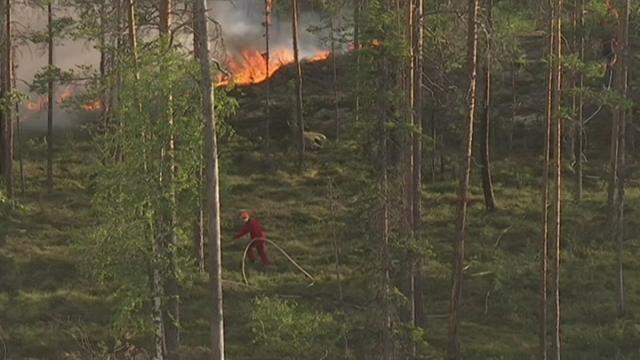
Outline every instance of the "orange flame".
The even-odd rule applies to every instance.
[[[32,101],[26,101],[24,104],[25,109],[32,112],[38,112],[43,111],[47,108],[49,104],[48,97],[44,96]],[[55,101],[57,104],[61,104],[65,103],[69,101],[73,98],[74,94],[73,90],[70,88],[65,88]],[[103,104],[101,100],[95,101],[81,106],[84,110],[92,112],[97,111],[103,108]]]
[[[57,102],[58,104],[62,104],[65,102],[70,101],[73,96],[73,92],[70,88],[66,88],[58,98]]]
[[[321,61],[325,60],[329,58],[331,54],[330,51],[322,51],[308,59],[309,62],[314,62]]]
[[[100,110],[102,110],[104,106],[103,102],[101,100],[97,100],[91,103],[85,104],[81,106],[84,110],[90,112],[94,112]]]
[[[228,65],[231,72],[231,76],[219,76],[217,80],[216,86],[224,86],[230,83],[241,85],[258,84],[268,79],[283,66],[294,62],[294,55],[291,49],[284,48],[276,51],[270,54],[269,61],[268,72],[267,69],[266,54],[263,54],[256,50],[243,50],[239,57],[231,60]],[[322,51],[305,60],[313,62],[325,60],[330,56],[330,51]]]

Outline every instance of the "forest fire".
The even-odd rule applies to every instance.
[[[294,55],[292,49],[281,49],[270,53],[268,70],[267,67],[266,54],[260,52],[256,50],[245,50],[237,57],[229,62],[228,66],[231,72],[231,76],[219,76],[216,86],[224,86],[230,83],[241,85],[258,84],[269,78],[283,66],[287,65],[294,62]],[[330,56],[330,51],[321,51],[311,57],[305,59],[306,61],[313,62],[325,60]]]
[[[24,102],[24,108],[31,112],[38,112],[46,110],[48,106],[48,99],[45,95],[35,100]],[[56,97],[55,103],[61,105],[64,103],[71,101],[74,96],[74,91],[70,88],[66,88]],[[97,100],[92,102],[85,104],[79,106],[86,111],[90,112],[94,112],[103,109],[103,104],[101,100]]]

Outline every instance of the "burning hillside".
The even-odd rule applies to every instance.
[[[232,56],[228,64],[232,76],[219,76],[216,86],[224,86],[232,83],[238,85],[253,85],[261,83],[270,78],[281,68],[294,62],[294,55],[292,50],[284,48],[275,51],[269,55],[268,61],[265,53],[250,49],[241,51],[239,55]],[[303,61],[310,62],[320,61],[327,59],[331,54],[327,51],[319,51],[310,57],[303,59]]]
[[[296,77],[296,67],[292,60],[280,63],[274,61],[275,66],[272,71],[270,61],[269,77],[255,77],[244,83],[230,94],[238,100],[240,105],[238,112],[230,121],[235,130],[241,135],[250,139],[259,140],[264,133],[266,122],[266,85],[269,84],[270,92],[269,108],[271,136],[274,141],[283,140],[283,146],[288,143],[286,139],[291,133],[289,126],[294,123],[293,116],[294,102],[290,84]],[[314,56],[301,60],[303,79],[303,90],[306,130],[322,133],[330,137],[335,134],[334,94],[332,81],[333,77],[332,64],[329,52],[319,52]],[[348,100],[348,80],[347,75],[353,59],[350,53],[336,56],[338,84],[338,98],[341,116],[348,117],[351,112],[350,104]],[[267,66],[263,57],[261,62],[257,62],[263,69]]]
[[[27,101],[23,103],[25,109],[30,112],[38,112],[45,111],[48,107],[49,102],[47,96],[41,96],[35,100]],[[66,87],[54,96],[54,103],[60,106],[67,104],[74,100],[76,92],[74,88],[70,87]],[[85,104],[81,104],[79,107],[86,111],[91,112],[99,111],[103,108],[103,104],[101,100],[97,100]]]

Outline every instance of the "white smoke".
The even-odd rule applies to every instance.
[[[209,7],[211,11],[211,15],[221,26],[227,51],[232,54],[248,47],[264,51],[265,47],[265,26],[264,0],[231,0],[225,1],[209,0]],[[321,13],[314,11],[305,11],[300,14],[299,23],[299,47],[302,58],[313,55],[324,49],[318,35],[308,31],[309,27],[313,26],[317,27],[322,25]],[[270,50],[275,50],[283,48],[292,49],[292,27],[290,11],[284,11],[274,8],[272,14],[270,32]],[[275,7],[282,3],[278,1],[273,2]],[[291,4],[285,4],[290,8]]]
[[[208,0],[211,18],[220,24],[225,50],[230,57],[249,47],[262,52],[265,48],[264,25],[264,0]],[[91,41],[66,39],[56,41],[53,56],[55,65],[64,71],[76,69],[80,66],[98,68],[100,55]],[[33,44],[24,40],[19,43],[15,41],[17,48],[17,85],[19,92],[28,93],[28,84],[32,83],[35,74],[47,66],[47,44]],[[14,29],[19,37],[27,33],[46,30],[47,18],[46,7],[42,8],[24,5],[16,2],[13,6]],[[302,58],[314,55],[323,49],[319,35],[308,31],[309,26],[321,26],[321,14],[317,11],[304,11],[300,14],[299,33],[299,47]],[[277,8],[280,2],[275,0],[270,31],[270,46],[272,51],[285,48],[292,49],[292,28],[290,11],[283,11]],[[33,130],[46,130],[46,109],[34,112],[23,109],[20,114],[24,127]],[[59,128],[73,125],[73,118],[80,114],[62,108],[56,103],[54,111],[54,127]],[[54,7],[54,17],[73,15],[72,10]],[[186,47],[191,47],[192,41],[190,36],[179,36],[179,41],[184,42]],[[57,91],[55,99],[66,89],[61,87]],[[31,94],[32,100],[37,100],[41,95]]]

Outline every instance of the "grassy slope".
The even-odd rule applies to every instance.
[[[329,161],[330,155],[316,156],[306,172],[298,173],[283,160],[275,171],[266,171],[259,156],[252,152],[234,156],[223,179],[223,249],[227,350],[231,359],[276,359],[278,354],[256,354],[248,322],[252,297],[263,295],[293,297],[300,302],[330,310],[337,308],[327,195],[327,174],[334,176],[340,195],[341,209],[348,207],[350,197],[359,190],[358,174],[348,162],[341,165]],[[81,240],[97,220],[89,218],[90,197],[87,187],[93,150],[85,136],[76,135],[65,140],[58,154],[56,193],[43,196],[42,144],[30,143],[27,164],[28,192],[11,219],[8,236],[0,242],[0,284],[6,291],[0,292],[0,331],[10,359],[35,358],[60,359],[79,353],[75,358],[88,358],[87,349],[98,350],[100,341],[110,349],[115,345],[108,326],[113,312],[108,294],[83,276],[78,266],[80,254],[73,251],[72,244]],[[537,265],[537,247],[540,218],[539,171],[531,166],[537,162],[522,158],[516,163],[499,163],[496,170],[497,196],[501,210],[488,215],[483,211],[479,189],[474,189],[467,257],[470,264],[464,289],[463,345],[468,359],[532,359],[537,341],[538,284]],[[564,349],[565,359],[639,359],[640,325],[638,318],[640,302],[638,247],[635,237],[640,229],[636,212],[640,201],[640,190],[629,189],[626,266],[628,315],[623,319],[615,320],[615,258],[612,243],[603,239],[605,195],[593,184],[580,206],[568,201],[565,209],[562,288]],[[429,182],[425,189],[425,233],[433,248],[433,258],[427,261],[427,309],[431,315],[445,314],[447,309],[451,246],[454,229],[455,181]],[[238,224],[235,218],[237,209],[253,209],[263,221],[270,235],[318,278],[313,288],[271,246],[270,251],[277,264],[276,269],[265,273],[257,266],[250,267],[249,276],[253,288],[243,287],[239,264],[244,243],[230,240]],[[208,299],[203,277],[185,289],[182,308],[183,338],[187,359],[202,358],[208,343],[207,307]],[[368,305],[373,301],[364,289],[371,276],[362,272],[361,262],[354,252],[346,251],[344,268],[346,297],[349,303]],[[428,341],[436,353],[444,349],[446,337],[446,319],[434,315],[426,332]],[[341,240],[348,250],[361,240],[345,236]],[[353,219],[345,217],[337,221],[348,225]],[[350,306],[353,315],[363,314]],[[359,353],[364,360],[373,354]]]

